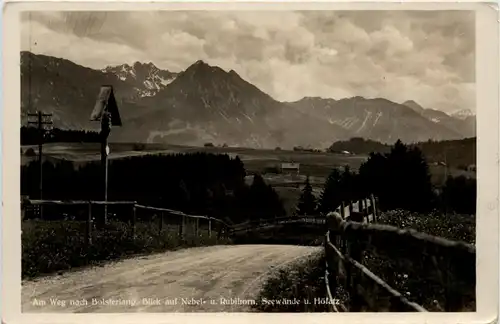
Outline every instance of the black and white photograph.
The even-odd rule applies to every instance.
[[[480,205],[493,200],[479,197],[479,178],[491,176],[489,186],[498,185],[498,165],[491,171],[492,154],[498,154],[498,128],[490,131],[491,153],[480,162],[478,134],[488,125],[478,120],[487,110],[478,104],[478,19],[476,10],[451,9],[447,10],[289,9],[283,4],[282,10],[106,10],[25,10],[19,16],[20,108],[19,126],[20,148],[18,197],[20,231],[21,313],[97,313],[476,313],[479,308],[477,284],[479,249],[498,253],[496,246],[479,245],[478,219],[497,227],[498,205],[479,216]]]

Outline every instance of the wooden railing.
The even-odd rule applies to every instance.
[[[65,201],[43,200],[23,200],[23,206],[74,205],[87,206],[88,210],[86,221],[86,242],[91,244],[92,230],[95,226],[92,211],[93,205],[119,205],[131,209],[131,232],[135,236],[136,210],[148,210],[159,214],[158,225],[160,232],[165,219],[170,215],[179,218],[179,236],[183,237],[186,221],[189,219],[195,222],[195,232],[199,230],[199,221],[207,221],[209,236],[213,234],[213,223],[218,225],[217,233],[218,237],[231,235],[264,227],[295,223],[305,223],[314,224],[325,228],[324,246],[326,259],[325,284],[328,298],[332,300],[337,298],[336,291],[338,287],[342,287],[348,292],[349,298],[347,304],[336,305],[332,302],[330,307],[333,312],[352,311],[371,311],[426,312],[425,308],[411,301],[368,268],[364,262],[367,255],[383,258],[399,263],[405,263],[420,270],[419,276],[425,276],[424,286],[431,283],[442,287],[446,303],[440,307],[447,311],[456,311],[475,298],[475,248],[471,245],[461,242],[456,242],[410,230],[404,230],[391,226],[376,224],[378,213],[376,199],[372,196],[369,198],[343,204],[335,211],[323,216],[297,216],[258,220],[235,225],[230,225],[219,219],[207,216],[191,215],[174,210],[141,205],[133,201]]]
[[[199,220],[206,221],[208,225],[208,236],[212,237],[214,230],[214,223],[218,225],[217,236],[220,237],[223,235],[228,236],[231,226],[225,222],[219,219],[207,216],[194,215],[186,214],[182,212],[170,209],[141,205],[134,201],[82,201],[70,200],[66,201],[56,200],[34,200],[26,199],[22,201],[22,209],[23,213],[28,208],[34,206],[86,206],[88,212],[85,221],[85,238],[88,245],[92,244],[92,232],[96,225],[96,218],[93,214],[93,206],[123,206],[129,208],[131,213],[130,222],[131,237],[135,237],[137,218],[137,210],[147,210],[155,212],[158,220],[158,228],[160,232],[163,230],[165,220],[170,215],[180,218],[178,235],[182,238],[185,233],[186,220],[194,220],[194,226],[195,236],[198,236],[200,225]]]
[[[422,285],[432,285],[442,288],[443,305],[436,305],[438,309],[448,311],[459,311],[475,303],[475,248],[470,244],[452,241],[411,230],[405,230],[392,226],[369,223],[368,211],[364,210],[360,213],[354,213],[349,217],[345,217],[337,211],[327,214],[327,231],[325,237],[326,272],[325,276],[328,298],[335,299],[334,290],[341,285],[348,293],[349,297],[348,305],[332,306],[331,311],[382,311],[405,312],[427,312],[425,308],[411,301],[401,293],[392,287],[364,265],[367,259],[372,257],[402,266],[420,279]],[[376,220],[376,208],[373,208],[373,215]]]
[[[305,216],[285,217],[252,221],[232,227],[232,234],[254,230],[264,227],[296,223],[310,223],[325,227],[324,245],[326,261],[325,281],[327,298],[331,300],[338,300],[336,293],[337,288],[342,287],[349,297],[346,303],[338,304],[333,302],[329,304],[331,312],[358,311],[428,312],[426,308],[410,300],[414,296],[408,292],[403,294],[375,273],[379,270],[387,277],[387,269],[368,269],[373,263],[366,261],[376,257],[382,262],[388,262],[396,268],[403,269],[416,277],[420,285],[431,285],[441,288],[442,305],[436,300],[432,310],[459,311],[475,303],[475,249],[472,245],[462,242],[456,242],[411,230],[405,230],[392,226],[377,224],[378,212],[376,200],[371,194],[370,198],[344,203],[335,211],[324,216]],[[422,300],[430,296],[420,296]],[[424,289],[418,289],[415,294]]]

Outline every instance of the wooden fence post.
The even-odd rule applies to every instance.
[[[373,216],[373,222],[377,222],[377,211],[375,201],[374,195],[372,193],[370,196],[370,201],[372,206]]]
[[[340,210],[342,218],[343,219],[345,219],[346,215],[345,214],[345,204],[343,200],[341,203],[341,212]]]
[[[362,221],[364,221],[366,217],[365,208],[365,203],[364,199],[360,199],[358,204],[359,208],[358,206],[359,211],[362,215]],[[368,223],[368,220],[367,221]]]
[[[364,304],[364,299],[359,290],[362,280],[363,273],[359,271],[353,274],[354,265],[349,264],[349,285],[350,305],[349,312],[357,312],[361,311]],[[363,249],[364,244],[356,237],[350,236],[348,239],[349,250],[348,248],[349,257],[357,262],[362,263]]]
[[[163,228],[164,216],[163,218],[164,214],[162,210],[159,215],[159,234],[161,235]]]
[[[353,213],[353,201],[351,200],[349,200],[349,208],[348,206],[349,212],[349,217],[351,217]]]
[[[199,218],[196,218],[195,223],[195,237],[198,238],[199,234]]]
[[[372,219],[370,222],[370,213],[371,215],[369,205],[370,200],[366,198],[364,200],[365,204],[365,208],[364,212],[368,223],[374,222],[373,221],[373,217],[372,215]]]
[[[181,240],[184,238],[184,227],[185,217],[183,214],[181,220],[179,227],[179,236]]]
[[[136,231],[136,207],[134,204],[132,207],[132,218],[131,227],[132,235],[132,239],[135,239]]]
[[[88,216],[86,222],[86,229],[85,242],[87,247],[91,245],[92,243],[92,204],[90,201],[88,204]]]
[[[212,228],[211,217],[209,217],[208,222],[208,233],[210,239],[212,236]]]

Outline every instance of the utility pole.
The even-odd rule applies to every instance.
[[[40,171],[39,178],[39,199],[42,200],[43,198],[43,147],[45,132],[46,131],[45,126],[53,124],[52,119],[52,113],[43,113],[42,111],[38,111],[35,113],[27,113],[28,121],[28,125],[36,125],[38,132],[38,158]],[[43,218],[42,207],[40,205],[40,218]],[[36,117],[36,121],[30,120],[30,117]]]

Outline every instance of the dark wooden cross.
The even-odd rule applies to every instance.
[[[112,126],[122,126],[122,124],[118,108],[114,94],[113,87],[109,85],[102,85],[95,106],[90,118],[91,121],[100,121],[101,128],[100,131],[100,141],[101,147],[100,147],[102,171],[104,179],[104,201],[107,202],[108,180],[108,156],[109,154],[108,139]],[[107,205],[104,205],[104,215],[102,220],[106,225],[107,221]]]

